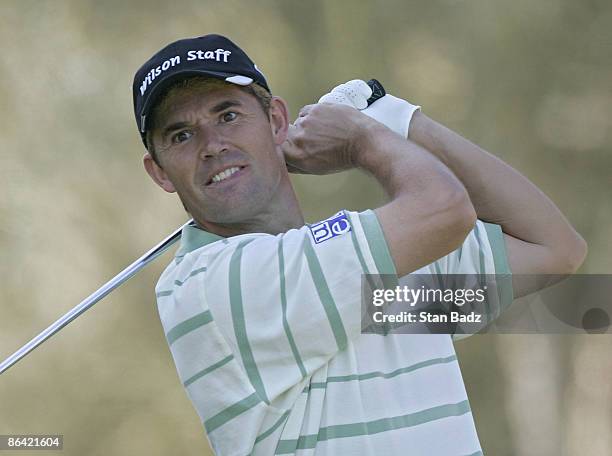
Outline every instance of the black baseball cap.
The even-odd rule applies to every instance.
[[[183,39],[169,44],[154,55],[136,72],[133,84],[133,101],[136,120],[141,137],[146,146],[145,136],[147,127],[147,120],[157,98],[175,81],[192,76],[202,75],[216,78],[239,85],[244,86],[256,82],[270,92],[269,88],[264,76],[254,63],[243,50],[226,37],[215,34],[211,34],[198,37]]]

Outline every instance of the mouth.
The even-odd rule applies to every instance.
[[[218,187],[222,186],[230,182],[234,181],[244,174],[247,166],[231,166],[219,172],[212,176],[210,180],[204,185],[209,188]]]

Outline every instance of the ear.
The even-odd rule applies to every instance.
[[[270,123],[275,144],[279,146],[285,142],[288,133],[289,119],[288,107],[285,101],[279,97],[274,96],[271,101],[269,114],[270,118]]]
[[[143,157],[143,163],[146,170],[149,175],[155,182],[159,186],[167,192],[172,193],[176,192],[175,188],[163,168],[162,168],[155,162],[153,158],[148,151]]]

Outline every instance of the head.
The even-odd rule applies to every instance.
[[[136,116],[147,151],[143,159],[145,170],[164,191],[177,193],[185,208],[199,225],[208,231],[227,236],[255,231],[276,233],[301,225],[303,220],[288,174],[282,150],[289,124],[287,105],[282,99],[271,95],[263,76],[252,62],[245,69],[242,60],[233,62],[226,55],[239,54],[241,50],[224,37],[225,51],[216,42],[216,52],[204,49],[193,51],[195,44],[204,45],[208,36],[187,41],[189,50],[183,55],[203,57],[195,72],[193,66],[180,70],[180,52],[176,70],[167,65],[166,77],[153,78],[156,62],[172,60],[166,56],[147,62],[136,75],[134,87]],[[221,73],[218,67],[211,70],[205,57],[213,59],[216,55],[220,61],[217,66],[226,58],[228,62]],[[170,49],[174,53],[179,52],[176,45]]]

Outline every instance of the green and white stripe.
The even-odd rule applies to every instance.
[[[278,454],[379,456],[378,448],[385,447],[385,455],[424,454],[482,455],[451,337],[444,335],[410,335],[386,336],[361,334],[361,280],[363,274],[387,274],[386,279],[396,280],[393,262],[378,221],[373,211],[346,212],[352,230],[316,245],[307,226],[275,236],[262,234],[244,235],[226,239],[191,226],[185,228],[176,258],[164,272],[156,288],[160,318],[181,380],[200,417],[216,454],[256,456]],[[509,273],[502,234],[496,225],[479,224],[458,250],[422,269],[420,273]],[[502,307],[513,299],[506,289],[498,289]]]

